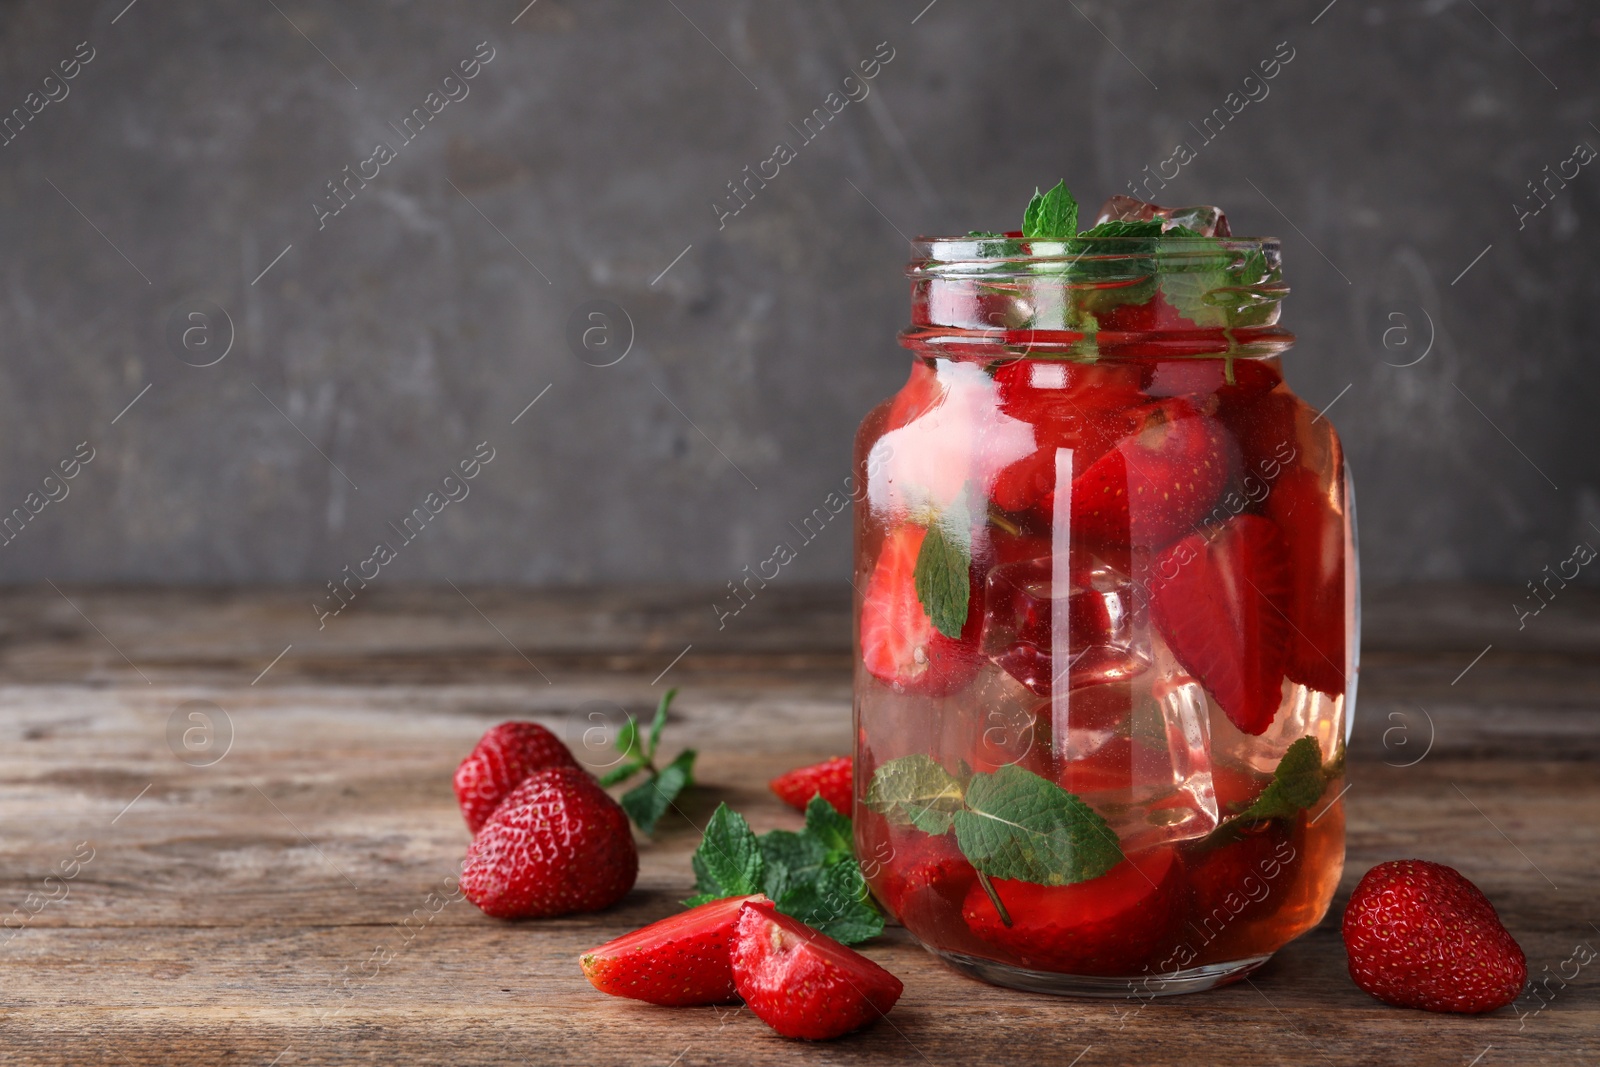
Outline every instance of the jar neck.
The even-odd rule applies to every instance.
[[[1288,291],[1282,280],[1277,240],[1268,238],[1227,239],[1162,235],[1130,239],[1097,238],[1055,242],[1024,241],[1014,234],[995,237],[925,238],[913,243],[913,258],[906,273],[913,280],[911,325],[901,334],[902,344],[925,354],[982,361],[1020,356],[1082,360],[1217,357],[1260,358],[1279,355],[1293,343],[1293,334],[1278,325],[1279,306]]]

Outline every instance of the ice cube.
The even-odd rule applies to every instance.
[[[1290,745],[1302,737],[1311,736],[1317,740],[1325,762],[1332,760],[1345,738],[1345,699],[1341,696],[1335,697],[1286,680],[1282,687],[1283,695],[1279,710],[1268,729],[1259,736],[1245,735],[1236,728],[1218,706],[1213,709],[1211,721],[1218,758],[1267,774],[1272,773]]]
[[[1196,686],[1169,686],[1158,675],[1152,688],[1149,673],[1134,683],[1109,683],[1072,690],[1070,720],[1075,726],[1056,748],[1055,781],[1093,807],[1115,831],[1125,853],[1202,836],[1217,828],[1219,815],[1210,768],[1205,698]],[[1077,726],[1090,712],[1119,712],[1118,729],[1105,738]]]
[[[1050,699],[1039,696],[999,667],[989,664],[982,669],[961,702],[966,712],[965,720],[955,737],[947,731],[944,741],[945,751],[962,753],[976,772],[992,772],[1004,766],[1018,765],[1043,776],[1049,776],[1050,728]]]
[[[1142,221],[1161,219],[1165,230],[1181,225],[1204,236],[1225,238],[1232,236],[1225,213],[1218,207],[1203,205],[1167,208],[1122,195],[1114,195],[1104,202],[1095,221],[1096,225],[1110,221]]]
[[[1040,698],[1051,696],[1058,672],[1062,683],[1071,688],[1128,678],[1149,666],[1147,656],[1141,651],[1132,626],[1133,593],[1127,579],[1105,563],[1083,554],[1071,571],[1067,587],[1057,592],[1052,556],[1001,564],[989,570],[986,586],[982,652]],[[1054,662],[1056,596],[1067,597],[1066,663]]]

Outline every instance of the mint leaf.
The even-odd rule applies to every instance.
[[[609,787],[621,783],[636,773],[646,765],[641,761],[635,759],[625,761],[606,770],[600,777],[599,782],[602,787]]]
[[[723,804],[718,806],[691,861],[696,878],[696,888],[708,899],[747,895],[762,891],[763,857],[759,841],[744,818]]]
[[[966,789],[966,807],[954,814],[953,823],[959,847],[978,871],[993,877],[1022,880],[1045,885],[1064,885],[1090,880],[1110,870],[1124,859],[1118,841],[1103,818],[1079,798],[1032,772],[1012,764],[992,774],[975,774]]]
[[[623,727],[619,729],[615,742],[615,748],[626,756],[633,756],[642,763],[643,759],[642,754],[636,756],[635,751],[638,741],[638,733],[637,722],[630,713]]]
[[[1185,227],[1177,226],[1164,233],[1161,247],[1162,255],[1158,284],[1164,299],[1186,318],[1203,328],[1221,328],[1230,325],[1229,304],[1233,302],[1225,288],[1238,283],[1229,273],[1236,256],[1217,239],[1206,237]]]
[[[922,753],[889,760],[878,768],[869,787],[865,800],[867,806],[897,825],[912,825],[925,832],[936,835],[947,832],[952,828],[952,815],[964,807],[964,792],[959,782],[931,757]]]
[[[692,860],[699,893],[683,902],[691,907],[724,897],[763,892],[784,912],[847,944],[877,936],[883,930],[883,916],[871,900],[864,876],[854,857],[852,823],[817,796],[808,807],[806,828],[800,832],[774,830],[757,837],[743,818],[723,804],[717,809]]]
[[[1326,785],[1319,742],[1313,736],[1301,737],[1291,744],[1275,770],[1273,778],[1253,804],[1238,815],[1232,822],[1242,822],[1273,818],[1290,818],[1314,804],[1321,797]]]
[[[652,833],[656,824],[683,789],[692,784],[692,767],[697,754],[695,750],[689,749],[680,753],[668,766],[641,785],[636,787],[621,797],[620,804],[637,826],[647,834]]]
[[[806,834],[782,830],[774,830],[760,836],[759,841],[764,863],[762,891],[775,902],[779,902],[795,888],[819,877],[828,857],[825,847]]]
[[[1110,220],[1095,226],[1078,236],[1099,239],[1109,238],[1142,239],[1160,237],[1163,232],[1163,221],[1158,219],[1149,220]]]
[[[919,600],[937,631],[952,639],[960,636],[968,615],[970,590],[968,571],[971,563],[970,550],[967,543],[968,515],[963,502],[951,506],[940,520],[930,524],[920,548],[913,574],[914,586]]]
[[[625,760],[601,774],[599,781],[604,788],[617,785],[641,770],[648,771],[649,779],[622,796],[619,802],[632,820],[645,834],[653,833],[655,825],[681,792],[693,784],[692,768],[697,753],[693,750],[683,750],[663,769],[658,770],[655,761],[670,705],[678,690],[673,687],[662,696],[655,711],[647,742],[642,744],[639,725],[631,714],[618,733],[615,747],[624,754]]]
[[[867,885],[857,863],[851,858],[834,863],[823,869],[820,876],[790,889],[777,901],[778,909],[844,944],[858,943],[881,934],[884,924],[883,916],[869,900]]]
[[[818,794],[809,801],[805,813],[805,836],[816,843],[824,850],[827,861],[832,862],[839,858],[853,856],[854,841],[852,820],[839,812]]]
[[[1077,231],[1078,204],[1062,181],[1045,193],[1035,192],[1026,209],[1021,232],[1024,239],[1055,241],[1063,241],[1074,236]]]
[[[651,727],[648,744],[645,754],[646,761],[653,761],[655,757],[667,716],[668,708],[677,693],[677,688],[671,688],[663,694],[656,709]]]
[[[623,754],[623,759],[600,776],[600,783],[604,788],[618,784],[649,765],[649,757],[638,751],[638,733],[637,722],[630,713],[625,723],[619,730],[614,743],[617,750]]]

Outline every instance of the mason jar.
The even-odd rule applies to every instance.
[[[1052,993],[1138,997],[1205,989],[1242,977],[1322,919],[1341,874],[1344,847],[1343,768],[1357,673],[1358,602],[1353,501],[1341,445],[1331,425],[1286,386],[1279,361],[1294,339],[1278,322],[1284,287],[1277,240],[1162,234],[1157,223],[1114,236],[1044,242],[1003,235],[921,239],[913,243],[911,324],[899,338],[912,355],[906,384],[864,419],[854,455],[865,490],[855,507],[856,848],[875,896],[928,949],[961,970],[999,984]]]

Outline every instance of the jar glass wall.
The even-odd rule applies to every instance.
[[[1342,773],[1356,669],[1356,575],[1350,491],[1338,435],[1284,384],[1279,357],[1294,338],[1277,324],[1283,288],[1276,241],[1195,237],[1027,242],[1011,237],[922,240],[914,245],[912,325],[901,336],[912,357],[906,385],[868,415],[858,434],[855,459],[866,490],[855,510],[857,851],[876,896],[927,947],[964,970],[1003,984],[1068,994],[1143,995],[1205,988],[1244,974],[1323,918],[1343,866]]]

